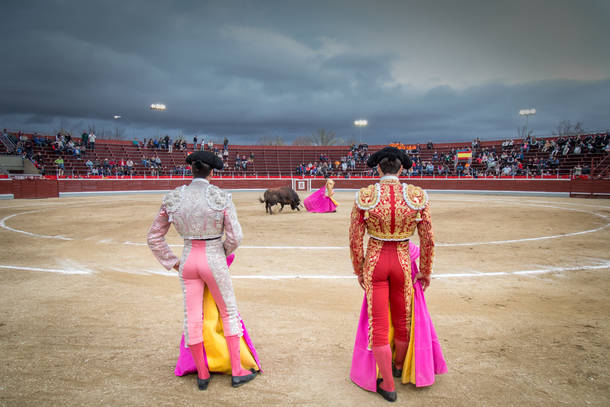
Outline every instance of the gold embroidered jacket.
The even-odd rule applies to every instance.
[[[420,264],[419,271],[425,276],[430,276],[434,252],[434,242],[431,224],[428,196],[424,190],[414,185],[400,184],[398,177],[383,177],[380,182],[361,189],[357,194],[355,203],[352,210],[349,234],[351,258],[355,274],[370,277],[376,263],[375,254],[375,246],[381,247],[380,241],[404,241],[410,238],[417,228],[420,241]],[[366,232],[374,239],[370,239],[366,258],[362,241]],[[405,251],[408,255],[408,242]]]

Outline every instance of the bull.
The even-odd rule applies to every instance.
[[[281,205],[280,211],[282,211],[285,205],[290,205],[291,209],[300,211],[300,198],[296,192],[290,187],[285,186],[281,187],[267,189],[262,198],[258,198],[261,203],[265,203],[266,213],[273,214],[272,210],[272,206],[279,204]]]

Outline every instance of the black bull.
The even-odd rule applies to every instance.
[[[285,205],[290,205],[292,210],[296,209],[300,211],[300,199],[297,193],[289,186],[267,189],[264,194],[263,199],[259,198],[260,203],[265,203],[266,213],[272,214],[272,209],[271,207],[277,204],[281,205],[280,212]]]

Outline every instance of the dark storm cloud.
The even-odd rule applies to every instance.
[[[359,136],[351,124],[357,117],[368,117],[370,126],[363,132],[370,142],[484,138],[510,138],[522,122],[517,114],[519,108],[536,107],[539,113],[529,123],[540,134],[548,134],[560,120],[583,121],[588,129],[610,128],[610,54],[605,52],[610,36],[610,6],[604,1],[492,2],[471,1],[389,2],[271,2],[135,1],[23,1],[1,3],[3,17],[0,74],[0,117],[3,127],[49,132],[61,127],[79,131],[90,125],[110,129],[118,126],[111,118],[115,113],[125,117],[118,125],[141,137],[163,131],[205,134],[216,137],[231,136],[235,142],[254,142],[263,135],[282,136],[288,140],[324,127],[347,139]],[[146,109],[153,102],[167,103],[168,111],[161,113]]]

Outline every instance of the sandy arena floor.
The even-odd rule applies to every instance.
[[[378,395],[358,389],[348,377],[357,317],[363,295],[355,279],[238,279],[237,276],[350,276],[352,272],[347,247],[347,228],[354,192],[338,192],[339,211],[331,215],[289,211],[269,217],[253,192],[238,192],[233,195],[246,236],[232,269],[239,308],[260,354],[265,373],[244,387],[232,390],[228,376],[214,376],[207,392],[198,392],[194,376],[179,378],[172,375],[182,326],[182,296],[178,279],[161,268],[145,245],[146,232],[160,204],[162,194],[10,201],[0,201],[0,311],[0,355],[0,405],[213,405],[217,406],[272,405],[388,405]],[[450,371],[429,388],[397,385],[400,404],[416,406],[502,406],[609,405],[610,289],[610,202],[562,198],[431,194],[433,223],[437,244],[434,279],[426,295]],[[169,237],[170,243],[182,243],[173,229]],[[330,247],[323,250],[302,247]]]

